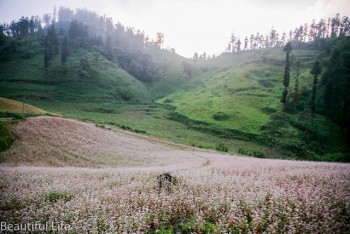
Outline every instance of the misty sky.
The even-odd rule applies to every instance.
[[[0,0],[0,22],[9,22],[14,19],[18,19],[22,16],[41,15],[45,13],[51,13],[54,7],[63,6],[73,8],[85,8],[94,11],[99,14],[109,16],[126,26],[131,26],[137,29],[144,30],[151,38],[155,38],[156,32],[163,32],[165,36],[165,43],[164,47],[175,48],[177,53],[186,57],[191,57],[194,52],[212,54],[219,54],[224,51],[232,33],[241,37],[259,32],[264,34],[270,31],[272,25],[279,32],[288,31],[305,23],[309,23],[314,19],[327,18],[339,13],[343,16],[350,16],[350,0],[34,0],[30,1],[24,0]]]

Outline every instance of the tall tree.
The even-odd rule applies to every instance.
[[[284,105],[284,108],[286,111],[287,107],[287,102],[288,90],[290,78],[290,60],[289,55],[291,52],[293,48],[291,44],[291,42],[288,42],[284,48],[283,51],[287,52],[286,53],[286,60],[283,83],[284,87],[285,87],[283,92],[282,94],[281,103],[285,104]]]
[[[158,48],[162,48],[162,46],[164,42],[164,33],[157,33],[156,44],[155,44]]]
[[[238,38],[237,43],[237,52],[241,51],[241,43],[240,38]]]
[[[246,37],[244,41],[244,50],[247,50],[248,48],[248,40],[249,42],[248,37]]]
[[[311,110],[312,116],[314,116],[316,111],[316,91],[317,87],[318,79],[317,80],[318,77],[321,73],[321,67],[319,61],[315,61],[315,62],[310,72],[314,77],[312,93],[311,100]]]
[[[51,22],[52,16],[51,18],[51,14],[44,14],[43,16],[43,20],[45,24],[46,27],[48,28]]]
[[[299,99],[299,83],[300,67],[300,61],[299,59],[296,63],[296,77],[294,91],[293,99],[294,105],[294,111],[296,111],[298,105]]]
[[[194,64],[197,63],[199,56],[198,58],[198,54],[199,53],[195,52],[193,58],[193,62]]]
[[[66,37],[65,37],[62,43],[62,47],[61,58],[62,63],[65,64],[67,62],[68,54],[69,54],[68,47],[68,42]]]
[[[324,71],[322,76],[321,85],[324,86],[325,91],[323,95],[323,98],[325,105],[327,117],[336,123],[342,128],[347,139],[348,146],[350,146],[350,51],[350,42],[349,38],[345,37],[339,41],[333,50],[326,70]]]

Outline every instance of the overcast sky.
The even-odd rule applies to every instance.
[[[22,16],[41,15],[45,13],[51,13],[54,7],[63,6],[73,8],[86,8],[113,18],[115,22],[119,21],[126,26],[131,26],[137,29],[144,30],[151,38],[155,38],[156,32],[162,32],[166,35],[164,47],[175,48],[177,53],[186,57],[191,57],[194,52],[212,54],[218,54],[224,51],[232,33],[241,37],[258,32],[265,34],[270,31],[272,26],[279,32],[288,31],[305,23],[309,23],[314,19],[327,18],[339,13],[343,16],[350,16],[350,0],[30,0],[0,0],[0,22],[9,22],[14,19],[18,19]]]

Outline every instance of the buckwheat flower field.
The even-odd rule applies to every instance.
[[[350,233],[350,164],[326,163],[260,159],[230,155],[162,143],[153,139],[115,130],[100,129],[90,124],[60,118],[46,117],[35,117],[14,127],[13,132],[18,137],[12,148],[0,154],[0,221],[7,224],[44,222],[63,222],[69,226],[69,230],[59,230],[60,233],[198,233]],[[176,178],[173,185],[163,188],[158,188],[157,175],[168,173]]]

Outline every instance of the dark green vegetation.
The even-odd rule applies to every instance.
[[[65,203],[73,198],[73,194],[71,192],[67,191],[53,191],[51,192],[50,192],[45,195],[45,199],[46,201],[54,203],[58,201],[63,200]]]
[[[3,123],[0,123],[0,152],[3,151],[4,151],[9,148],[14,140],[14,136],[12,134],[8,129]]]
[[[58,21],[49,19],[43,28],[36,22],[37,18],[24,19],[2,27],[5,33],[0,35],[0,96],[27,102],[53,113],[60,113],[65,116],[95,122],[99,127],[118,126],[125,129],[197,147],[244,154],[264,158],[288,158],[333,161],[349,161],[350,77],[349,62],[350,40],[345,31],[329,38],[319,35],[308,42],[296,32],[289,47],[283,52],[284,41],[279,41],[261,49],[255,47],[245,51],[236,49],[209,60],[202,56],[193,60],[183,58],[171,51],[161,49],[163,35],[159,33],[153,42],[143,33],[119,24],[113,25],[111,18],[101,17],[86,10],[73,11],[62,7],[58,12]]]

